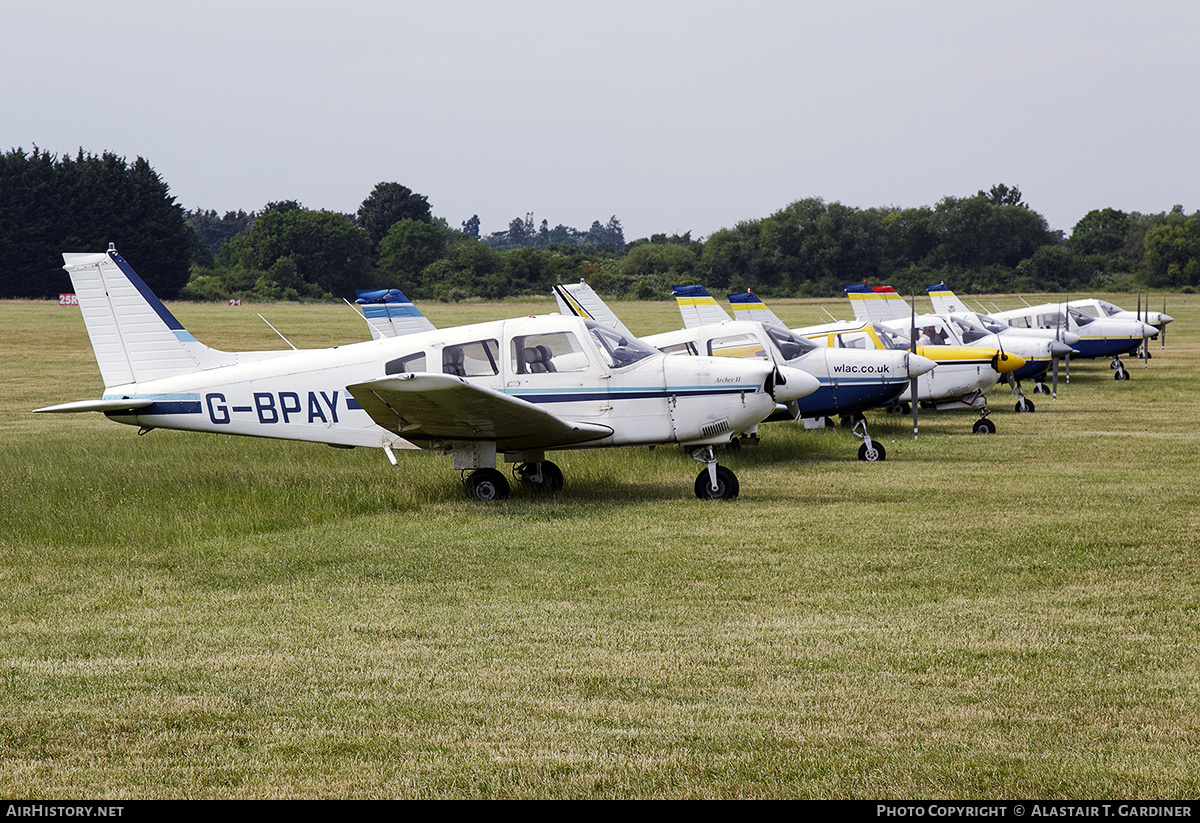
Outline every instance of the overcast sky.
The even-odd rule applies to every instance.
[[[111,151],[130,160],[145,157],[185,208],[256,211],[270,201],[296,199],[309,208],[354,212],[376,183],[396,181],[428,197],[434,213],[456,227],[477,213],[484,232],[500,231],[517,215],[582,228],[617,215],[629,240],[659,232],[705,236],[812,196],[858,208],[934,206],[945,195],[967,196],[998,183],[1014,185],[1053,228],[1068,230],[1092,208],[1147,212],[1200,209],[1196,140],[1200,130],[1200,4],[1192,0],[1027,0],[930,2],[736,0],[544,2],[312,0],[209,2],[44,0],[5,6],[0,23],[0,150],[38,147],[59,154]]]

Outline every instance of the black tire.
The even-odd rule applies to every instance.
[[[717,466],[716,470],[717,482],[717,489],[712,489],[707,468],[701,471],[696,480],[694,488],[697,499],[733,499],[737,497],[739,492],[739,483],[733,471],[722,466]]]
[[[981,418],[973,425],[973,433],[978,434],[993,434],[997,430],[995,425],[989,418]]]
[[[861,444],[858,451],[858,460],[866,462],[878,462],[886,460],[886,452],[884,446],[877,440],[872,440],[872,448],[869,450],[866,443]]]
[[[541,464],[541,481],[536,480],[538,464],[533,462],[522,463],[517,467],[516,472],[517,479],[523,485],[540,492],[555,492],[561,490],[564,484],[564,477],[560,468],[554,462],[544,460]]]
[[[504,475],[494,468],[483,468],[471,472],[463,481],[464,489],[469,497],[486,502],[492,502],[507,499],[510,493],[510,486]]]
[[[1021,398],[1015,405],[1015,411],[1018,413],[1033,413],[1035,410],[1035,406],[1032,402],[1025,398]]]
[[[1129,372],[1122,367],[1117,369],[1114,374],[1114,379],[1120,381],[1125,381],[1130,379]]]

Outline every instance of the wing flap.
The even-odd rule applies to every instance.
[[[456,376],[432,373],[408,373],[347,386],[348,390],[376,424],[413,442],[450,441],[495,441],[499,450],[511,450],[560,447],[605,438],[613,433],[607,426],[564,420],[527,401],[476,385]]]

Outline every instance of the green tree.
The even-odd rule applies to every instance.
[[[446,250],[447,232],[442,226],[405,217],[393,225],[380,243],[378,270],[385,283],[411,284],[417,282],[423,269],[443,256]]]
[[[1077,253],[1085,255],[1109,255],[1119,253],[1126,244],[1131,222],[1130,217],[1124,212],[1110,208],[1091,210],[1075,225],[1067,242],[1068,248]]]
[[[331,212],[295,209],[286,211],[267,211],[256,220],[250,230],[230,241],[224,248],[222,261],[225,265],[267,272],[282,258],[290,258],[294,266],[294,272],[302,284],[315,286],[322,292],[351,298],[355,289],[371,282],[370,242],[365,233],[354,225],[347,216]],[[286,271],[291,275],[293,269],[289,266]]]
[[[430,205],[426,196],[414,192],[407,187],[395,182],[381,182],[376,185],[371,193],[362,203],[357,213],[358,224],[367,234],[373,249],[377,249],[391,227],[400,221],[406,219],[429,223],[433,220]]]
[[[0,165],[0,258],[6,262],[0,269],[0,297],[51,297],[70,289],[69,279],[61,268],[63,251],[103,251],[111,242],[159,296],[174,299],[188,279],[194,236],[184,220],[184,214],[165,184],[143,157],[130,164],[111,152],[98,156],[79,151],[78,156],[59,159],[35,148],[31,155],[18,148],[5,154]]]

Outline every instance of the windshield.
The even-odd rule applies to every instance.
[[[959,332],[959,336],[964,344],[969,345],[985,337],[989,336],[990,332],[966,318],[960,317],[956,317],[953,321]]]
[[[657,350],[637,338],[626,337],[593,321],[587,320],[585,323],[596,346],[606,360],[610,368],[619,368],[627,366],[649,357],[662,354]]]
[[[898,331],[875,324],[873,324],[873,328],[882,343],[884,349],[908,349],[910,344],[908,336]]]
[[[785,328],[764,323],[765,330],[778,349],[784,360],[789,361],[797,358],[817,349],[817,345],[812,341],[802,337]]]
[[[1072,306],[1068,306],[1067,311],[1078,326],[1083,326],[1093,322],[1094,318],[1077,308]]]

